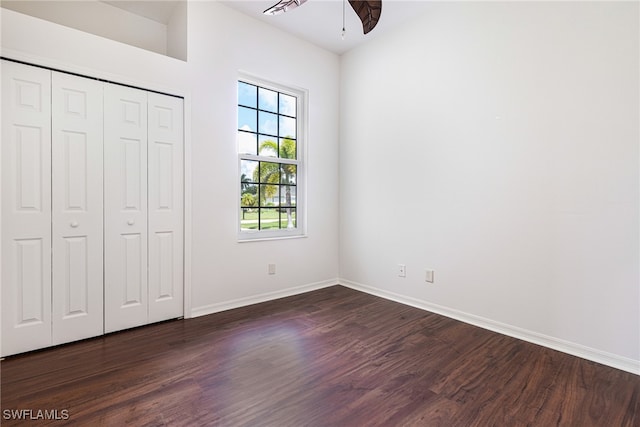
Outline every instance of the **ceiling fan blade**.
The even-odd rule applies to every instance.
[[[280,0],[280,1],[264,11],[263,13],[267,15],[277,15],[283,13],[287,11],[295,8],[306,2],[308,0]]]
[[[364,34],[366,34],[374,28],[380,19],[382,6],[382,0],[349,0],[349,3],[360,19],[362,21]]]

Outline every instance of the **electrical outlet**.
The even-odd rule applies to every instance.
[[[425,271],[425,281],[429,283],[434,283],[434,270],[428,270],[430,269],[426,270]]]
[[[406,277],[406,266],[403,264],[399,264],[398,267],[398,276],[401,277]]]
[[[271,275],[275,275],[276,273],[276,264],[268,264],[268,274]]]

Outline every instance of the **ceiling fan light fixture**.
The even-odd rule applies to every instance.
[[[362,23],[364,35],[369,33],[377,24],[380,19],[382,7],[382,0],[348,0],[350,5]],[[308,0],[281,0],[263,12],[265,15],[278,15],[298,7]],[[345,18],[345,0],[343,0],[343,23],[342,38],[344,39],[345,28],[344,24]]]
[[[306,2],[308,0],[280,0],[280,1],[264,11],[263,13],[266,15],[278,15],[288,11],[297,7]]]

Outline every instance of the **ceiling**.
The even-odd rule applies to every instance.
[[[277,2],[277,0],[219,0],[219,2],[244,14],[279,28],[284,31],[338,54],[343,53],[362,43],[403,24],[424,11],[429,1],[424,0],[384,0],[380,20],[375,29],[365,36],[362,31],[362,24],[347,2],[345,6],[345,36],[342,40],[343,0],[309,0],[301,6],[286,13],[275,16],[263,15],[263,11]],[[181,0],[102,0],[106,3],[162,23],[167,24],[175,6]]]
[[[376,37],[397,27],[424,11],[429,2],[414,0],[383,0],[381,17],[377,26],[367,35],[363,35],[362,24],[347,1],[345,9],[345,24],[346,32],[343,40],[341,36],[343,20],[343,0],[309,0],[299,7],[280,15],[272,16],[263,15],[263,11],[277,2],[277,0],[220,0],[221,3],[245,14],[272,25],[294,35],[333,52],[341,54],[366,41]]]

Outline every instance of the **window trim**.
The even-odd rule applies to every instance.
[[[236,89],[236,102],[235,107],[236,115],[235,128],[237,161],[236,186],[236,207],[237,239],[239,243],[256,241],[307,238],[306,194],[307,190],[306,180],[307,160],[308,123],[308,90],[289,85],[284,85],[244,72],[239,73],[234,83],[242,82],[296,97],[296,159],[262,156],[251,154],[243,154],[239,152],[238,124],[237,119],[239,103],[238,95]],[[274,163],[297,164],[296,188],[296,229],[242,230],[241,220],[242,210],[240,201],[242,193],[240,183],[242,172],[242,160],[248,160],[265,161]]]

